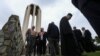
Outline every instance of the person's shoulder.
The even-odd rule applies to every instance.
[[[77,31],[82,31],[79,29],[77,29]]]
[[[60,21],[60,23],[62,23],[66,22],[67,24],[68,20],[66,18],[62,18]]]
[[[60,19],[64,20],[68,17],[66,16],[65,16]]]
[[[37,32],[35,30],[32,32]]]
[[[85,30],[86,33],[88,31],[89,33],[89,30]]]

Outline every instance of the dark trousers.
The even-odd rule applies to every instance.
[[[77,40],[75,38],[72,34],[67,34],[63,36],[61,36],[61,55],[64,56],[80,56],[80,50],[78,46]]]
[[[56,54],[59,54],[59,44],[57,40],[58,39],[48,38],[50,50],[50,55],[52,56],[56,56]]]
[[[40,40],[37,46],[37,53],[40,55],[44,54],[42,55],[46,54],[46,42],[45,42],[42,40]]]
[[[35,56],[36,55],[36,51],[37,49],[36,46],[38,45],[35,44],[33,48],[33,55]]]
[[[33,47],[30,45],[26,45],[26,56],[31,56],[33,51]]]

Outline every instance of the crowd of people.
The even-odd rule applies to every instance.
[[[72,15],[70,12],[68,15],[63,17],[60,22],[60,28],[61,42],[61,55],[64,56],[80,56],[84,53],[82,52],[95,52],[95,47],[93,43],[92,38],[91,32],[87,29],[84,28],[86,27],[82,27],[82,30],[78,29],[75,27],[73,27],[73,30],[69,22],[70,18],[71,20]]]
[[[59,31],[58,27],[53,23],[55,22],[53,22],[49,24],[47,32],[44,31],[44,27],[43,29],[42,27],[40,32],[37,32],[33,29],[35,29],[35,26],[34,26],[30,29],[27,30],[26,35],[26,41],[27,45],[26,46],[26,56],[31,56],[33,52],[33,55],[36,56],[36,54],[39,56],[45,56],[46,54],[47,44],[47,40],[49,42],[48,49],[50,50],[48,50],[51,55],[52,56],[59,55]]]
[[[86,27],[82,27],[82,30],[76,28],[76,26],[72,28],[70,25],[69,20],[71,19],[72,15],[70,12],[67,16],[65,16],[61,19],[59,28],[56,26],[54,22],[49,23],[48,28],[46,33],[44,30],[44,28],[41,28],[40,32],[36,32],[35,30],[35,26],[34,26],[30,29],[27,30],[26,35],[26,43],[27,41],[26,50],[26,56],[31,56],[33,54],[34,56],[38,55],[39,56],[45,56],[47,52],[47,47],[48,49],[48,53],[49,51],[50,56],[53,56],[60,55],[60,51],[62,56],[74,56],[72,55],[77,56],[81,56],[84,51],[87,52],[95,52],[95,47],[93,43],[92,38],[91,32],[87,29],[84,28]],[[61,51],[60,50],[59,42],[61,42]],[[47,42],[48,40],[48,44],[47,46]]]
[[[66,16],[62,17],[61,21],[60,22],[59,28],[53,23],[55,22],[53,22],[49,24],[47,32],[46,33],[42,27],[41,30],[39,33],[34,31],[35,27],[33,25],[32,29],[28,29],[28,31],[26,33],[26,39],[27,43],[26,48],[26,56],[31,56],[32,52],[34,55],[35,56],[36,54],[36,52],[39,56],[43,55],[41,56],[45,56],[47,47],[46,44],[48,39],[49,45],[48,43],[49,49],[48,47],[50,55],[51,56],[55,56],[60,54],[59,49],[59,42],[61,38],[61,55],[64,56],[81,56],[84,51],[87,52],[95,52],[95,47],[92,40],[91,32],[87,29],[85,29],[85,26],[84,28],[83,26],[81,30],[76,28],[77,27],[73,27],[73,30],[69,22],[70,18],[71,20],[72,14],[70,13]],[[100,15],[99,17],[100,13],[100,8],[99,8],[100,2],[96,0],[72,0],[72,2],[76,7],[77,8],[80,10],[90,23],[95,31],[96,31],[97,35],[100,36],[100,26],[99,28],[100,22],[99,24],[100,20],[99,21]],[[98,9],[96,9],[97,7]]]
[[[33,55],[36,56],[36,54],[40,55],[38,56],[43,55],[46,53],[46,39],[47,35],[46,37],[46,31],[45,33],[43,28],[41,28],[41,30],[38,34],[35,30],[35,26],[33,26],[32,29],[28,29],[26,33],[26,44],[27,42],[26,49],[26,56],[31,56],[33,52]]]

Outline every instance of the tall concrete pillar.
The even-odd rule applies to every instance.
[[[30,15],[32,15],[32,19],[31,26],[34,26],[34,20],[36,15],[36,27],[35,25],[36,29],[36,32],[40,32],[41,24],[41,8],[40,10],[39,6],[32,4],[28,6],[25,13],[25,16],[22,28],[23,39],[25,42],[26,36],[25,36],[27,29],[28,31],[28,27]]]
[[[41,10],[39,8],[38,11],[36,23],[36,31],[39,32],[40,32],[41,24]]]
[[[23,37],[25,37],[26,32],[28,28],[29,21],[30,11],[31,7],[29,6],[28,6],[25,13],[24,20],[22,28],[22,31]],[[22,39],[25,41],[26,38],[24,38]]]
[[[36,5],[34,5],[33,8],[33,13],[32,18],[32,22],[31,26],[34,26],[35,15],[36,11]]]

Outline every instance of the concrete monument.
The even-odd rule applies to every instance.
[[[36,32],[40,32],[41,24],[41,10],[39,6],[34,4],[30,4],[32,5],[28,5],[26,9],[24,20],[22,28],[23,38],[25,42],[26,37],[25,39],[25,35],[28,28],[29,23],[30,15],[32,15],[32,22],[31,26],[34,26],[34,23],[35,19],[34,21],[36,15],[36,27],[35,25],[36,29]]]

